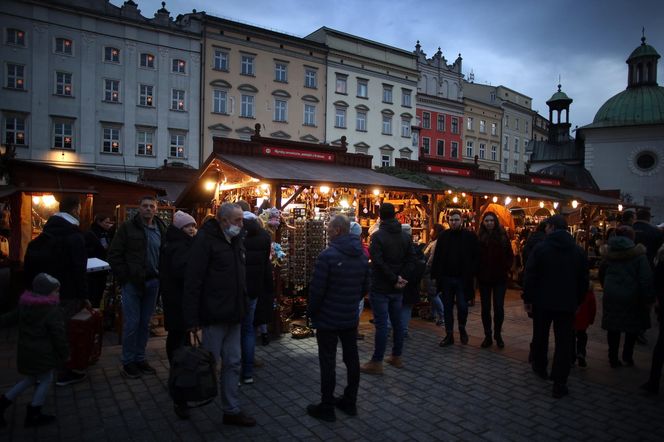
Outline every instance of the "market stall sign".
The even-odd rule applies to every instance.
[[[471,171],[467,169],[451,168],[449,167],[433,166],[430,165],[426,167],[427,172],[441,174],[445,175],[466,176],[471,176]]]
[[[533,176],[530,180],[532,184],[546,185],[553,186],[560,186],[561,184],[560,180],[556,179],[535,178]]]
[[[305,160],[329,162],[334,162],[335,159],[335,155],[330,153],[302,150],[265,146],[262,148],[263,154],[270,156],[282,157],[286,158]]]

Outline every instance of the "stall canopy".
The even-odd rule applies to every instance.
[[[473,178],[450,176],[439,176],[429,175],[430,177],[439,181],[445,184],[453,190],[477,194],[512,196],[519,196],[531,198],[550,199],[550,195],[525,189],[498,181]]]

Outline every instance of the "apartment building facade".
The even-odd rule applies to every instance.
[[[502,135],[503,109],[499,106],[494,106],[464,96],[464,108],[465,122],[463,134],[463,150],[462,154],[464,162],[478,162],[481,168],[494,170],[496,178],[500,175],[501,163],[501,151],[500,146]]]

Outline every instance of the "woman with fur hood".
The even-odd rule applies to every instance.
[[[653,285],[652,274],[646,254],[646,250],[643,245],[634,243],[634,230],[628,226],[621,226],[616,229],[616,235],[608,241],[608,250],[600,267],[599,275],[601,283],[604,289],[603,306],[602,328],[606,330],[609,348],[609,361],[612,368],[616,368],[623,365],[634,366],[633,351],[635,342],[640,331],[650,328],[650,305],[653,300]],[[622,364],[618,357],[621,333],[625,333],[625,340],[622,355]]]

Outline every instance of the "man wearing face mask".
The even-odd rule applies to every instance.
[[[204,223],[195,238],[190,250],[190,257],[185,274],[183,309],[185,324],[190,331],[202,327],[202,346],[212,353],[218,361],[223,360],[220,380],[223,411],[223,423],[227,425],[246,426],[254,426],[256,421],[242,412],[239,405],[239,383],[241,367],[241,320],[248,312],[243,225],[243,212],[240,206],[230,203],[224,203],[219,208],[215,218]]]

